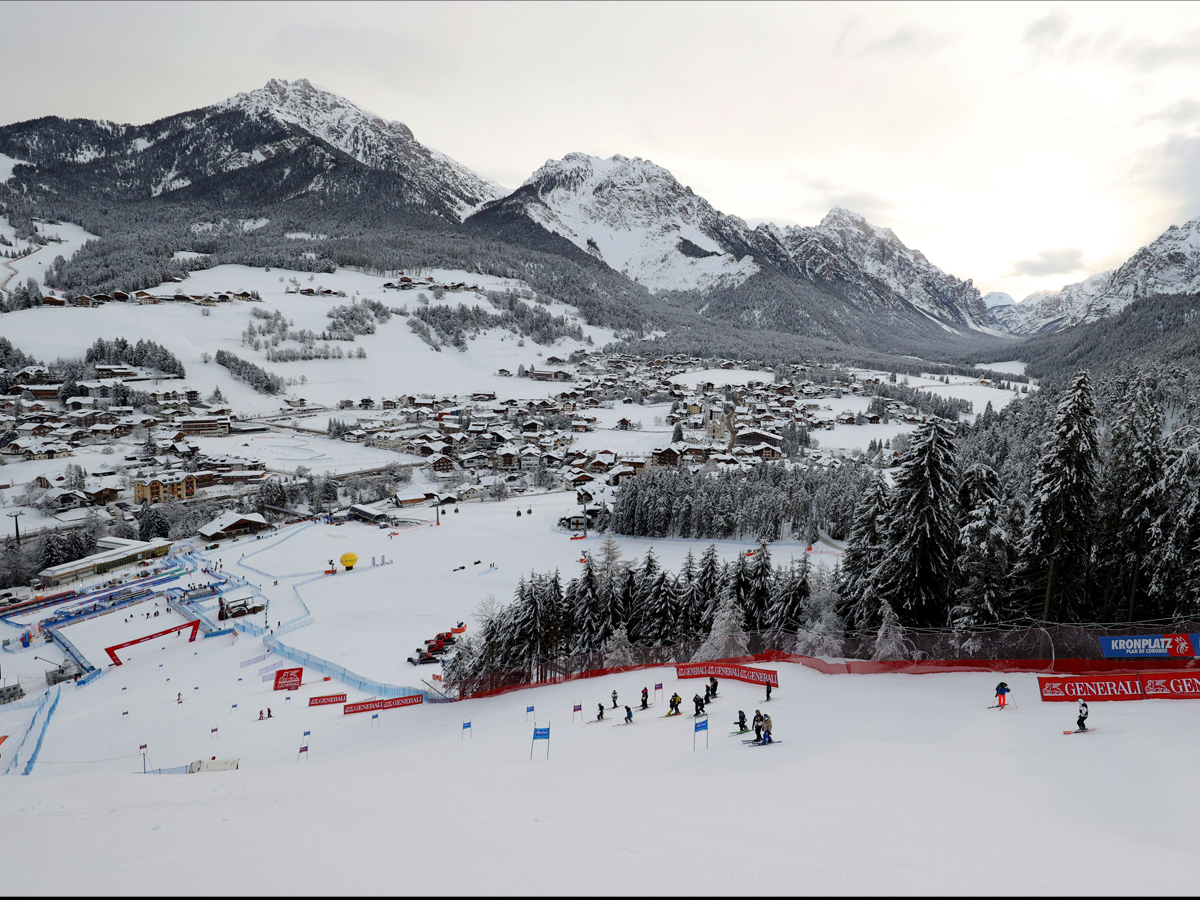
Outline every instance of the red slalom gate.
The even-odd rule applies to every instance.
[[[189,638],[189,642],[195,642],[201,621],[199,619],[136,639],[105,648],[106,653],[116,666],[123,665],[116,652],[121,649],[186,629],[191,628],[192,632]]]
[[[343,713],[348,714],[416,705],[423,703],[423,695],[415,695],[379,700],[366,701],[352,704],[346,704],[343,708]]]

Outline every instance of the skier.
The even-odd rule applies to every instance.
[[[740,732],[744,732],[748,730],[744,711],[739,710],[738,715],[738,720],[734,723],[738,728]]]
[[[669,708],[670,710],[669,715],[680,715],[680,710],[679,708],[682,702],[682,698],[677,692],[673,692],[672,696],[669,703]]]
[[[177,694],[177,702],[181,702],[182,697],[181,696],[181,692],[180,692],[178,693]]]
[[[1006,704],[1006,696],[1010,691],[1010,689],[1005,682],[1000,682],[996,689],[996,705],[1000,708],[1005,708]]]
[[[706,684],[704,688],[704,701],[706,705],[711,701],[711,685]]]
[[[705,701],[697,693],[693,699],[695,710],[694,716],[698,717],[704,714]]]
[[[766,682],[766,702],[770,702],[771,696],[772,687],[770,682]]]
[[[625,707],[625,724],[633,724],[633,714],[632,709],[627,704]]]
[[[763,717],[762,726],[762,743],[767,744],[772,742],[771,734],[772,728],[772,721],[769,714]]]
[[[1089,713],[1088,706],[1081,697],[1079,700],[1077,726],[1077,730],[1081,732],[1087,731],[1086,722]]]
[[[604,715],[605,709],[601,702],[598,706],[598,716],[597,721],[604,720]]]
[[[259,721],[264,720],[264,714],[262,710],[260,710],[259,715]]]
[[[709,682],[711,687],[711,696],[714,698],[718,695],[718,683],[716,678],[710,676]]]
[[[644,710],[648,708],[648,690],[644,687],[641,693],[641,708]]]
[[[614,689],[611,695],[613,704],[612,708],[616,709],[618,705],[618,692]]]
[[[756,735],[755,741],[761,741],[762,737],[763,721],[763,714],[757,709],[752,721],[754,730]]]
[[[270,708],[268,708],[267,711],[267,717],[268,719],[273,717],[272,712]]]

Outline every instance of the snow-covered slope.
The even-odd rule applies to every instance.
[[[804,272],[816,278],[849,282],[885,304],[898,296],[935,319],[954,325],[985,330],[985,306],[970,279],[963,281],[935,266],[918,250],[908,248],[891,229],[872,225],[863,216],[835,206],[817,226],[797,226],[774,230],[791,257]]]
[[[738,284],[759,270],[752,258],[740,251],[749,230],[743,221],[721,213],[682,184],[667,170],[647,160],[617,155],[608,160],[573,152],[562,159],[548,161],[527,180],[522,187],[499,203],[493,213],[521,214],[651,290],[702,290],[718,284]]]
[[[989,309],[989,317],[995,325],[1016,334],[1036,334],[1094,321],[1119,313],[1136,300],[1151,295],[1200,294],[1200,217],[1180,227],[1173,225],[1153,242],[1141,248],[1118,268],[1093,275],[1081,282],[1068,285],[1057,291],[1041,291],[1033,293],[1018,304]]]

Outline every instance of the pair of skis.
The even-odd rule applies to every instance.
[[[765,742],[761,740],[743,740],[742,744],[746,746],[766,746],[783,743],[782,740],[773,739],[769,742]]]

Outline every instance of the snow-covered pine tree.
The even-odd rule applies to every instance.
[[[744,599],[744,605],[747,628],[753,632],[766,631],[770,626],[770,614],[772,587],[772,563],[770,550],[766,541],[760,541],[758,548],[746,566],[748,579]]]
[[[1146,577],[1147,562],[1154,554],[1152,526],[1163,512],[1163,496],[1159,488],[1166,462],[1162,440],[1162,412],[1151,398],[1145,374],[1140,371],[1135,374],[1124,401],[1118,409],[1111,433],[1111,452],[1104,468],[1099,496],[1099,518],[1098,553],[1105,579],[1104,600],[1097,619],[1110,622],[1119,617],[1132,622],[1139,611],[1142,618],[1154,618],[1170,612],[1148,607],[1150,578]]]
[[[748,647],[748,637],[745,630],[744,615],[731,580],[722,593],[722,598],[716,614],[711,632],[705,642],[698,650],[693,659],[699,661],[729,658],[745,655]]]
[[[901,622],[920,627],[938,627],[946,624],[950,605],[957,534],[957,467],[955,462],[952,430],[931,417],[921,424],[913,434],[896,476],[889,505],[885,550],[874,580],[880,601],[885,601]]]
[[[604,664],[606,668],[635,665],[637,661],[634,648],[628,637],[626,629],[622,626],[615,631],[605,647]]]
[[[803,609],[803,628],[797,635],[794,652],[812,656],[834,657],[843,656],[844,624],[839,612],[843,605],[837,589],[841,580],[840,573],[836,569],[831,573],[823,564],[814,570],[809,570],[805,559],[805,570],[812,571],[810,590]]]
[[[697,581],[698,570],[693,553],[690,548],[680,569],[677,580],[678,604],[678,612],[674,639],[681,642],[694,640],[700,631],[704,605],[700,598]]]
[[[980,505],[971,512],[959,535],[959,552],[956,564],[958,570],[956,600],[950,614],[951,623],[956,629],[998,623],[1010,615],[1011,593],[1009,578],[1014,555],[1013,542],[1008,530],[1001,501],[997,498],[984,496]]]
[[[879,624],[876,618],[878,603],[865,602],[871,582],[885,551],[888,504],[888,492],[883,479],[876,475],[870,478],[856,508],[853,528],[843,557],[841,593],[846,610],[844,616],[850,629],[873,630]]]
[[[770,594],[770,601],[766,614],[765,629],[771,633],[773,649],[782,649],[784,635],[794,635],[804,627],[804,609],[810,593],[808,560],[806,555],[799,564],[794,561],[788,566],[777,568]]]
[[[600,649],[611,633],[608,629],[609,615],[608,607],[602,596],[600,584],[593,562],[589,558],[585,563],[580,577],[573,582],[576,586],[574,591],[575,609],[573,617],[575,625],[575,633],[571,651],[576,654],[595,651]]]
[[[658,600],[652,595],[656,589],[662,589],[659,577],[664,572],[654,553],[653,548],[649,548],[641,566],[636,573],[637,588],[632,597],[632,602],[626,609],[626,627],[630,640],[635,644],[649,643],[648,632],[650,628],[648,620],[651,615],[650,609]]]
[[[872,660],[876,661],[899,660],[908,659],[908,653],[904,638],[905,632],[893,607],[886,599],[880,598],[880,609],[878,616],[880,624],[873,651]]]
[[[1091,550],[1096,502],[1096,469],[1098,458],[1097,423],[1092,385],[1086,369],[1077,374],[1057,407],[1050,438],[1045,444],[1031,487],[1031,499],[1017,575],[1034,598],[1040,591],[1040,614],[1043,621],[1078,621],[1086,606],[1086,573]]]
[[[1169,611],[1169,615],[1181,618],[1194,618],[1200,615],[1200,441],[1194,441],[1179,450],[1165,472],[1161,488],[1165,510],[1153,527],[1151,593],[1159,607]]]
[[[702,610],[700,621],[700,630],[706,634],[712,629],[715,619],[717,608],[720,602],[723,576],[721,563],[715,544],[710,544],[702,554],[696,576],[696,596],[697,604]]]

